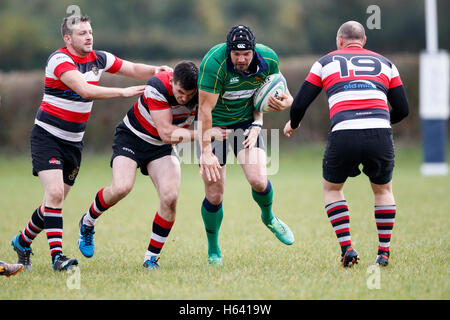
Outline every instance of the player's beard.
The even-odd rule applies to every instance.
[[[244,72],[248,70],[250,64],[244,63],[239,63],[235,65],[236,70],[241,71],[239,72]]]
[[[90,53],[93,49],[93,43],[92,41],[90,45],[88,45],[85,43],[73,45],[74,49],[79,53],[84,56]]]

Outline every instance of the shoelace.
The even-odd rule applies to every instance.
[[[31,257],[29,256],[34,255],[34,254],[31,248],[27,248],[23,251],[18,250],[19,252],[20,259],[19,263],[23,264],[24,265],[29,265],[31,261]]]
[[[89,246],[92,245],[93,239],[93,235],[94,233],[93,228],[89,228],[85,226],[83,226],[81,231],[85,245]]]
[[[268,227],[273,228],[275,228],[275,225],[276,224],[277,225],[276,229],[281,229],[281,233],[283,234],[286,233],[286,230],[282,224],[277,220],[276,221],[275,224],[272,224],[268,224]]]

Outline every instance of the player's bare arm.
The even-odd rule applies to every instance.
[[[171,109],[165,109],[163,110],[151,110],[150,112],[153,120],[157,129],[159,135],[164,143],[169,144],[177,144],[183,142],[193,141],[195,137],[194,130],[179,127],[172,124],[173,116]]]
[[[139,80],[146,80],[152,77],[157,73],[163,71],[173,71],[172,67],[166,66],[156,66],[139,63],[134,63],[129,61],[123,60],[123,63],[121,67],[118,71],[117,74]]]
[[[199,124],[201,126],[200,139],[201,152],[200,161],[200,175],[205,174],[208,181],[215,181],[220,180],[220,174],[219,170],[220,166],[218,159],[213,153],[211,144],[212,112],[217,102],[219,95],[207,92],[203,90],[199,90],[199,110],[198,114]]]
[[[262,128],[263,122],[263,113],[256,110],[254,110],[253,114],[254,120],[252,126],[244,132],[244,135],[248,137],[243,141],[243,144],[245,148],[252,148],[255,146],[258,139],[259,134]]]
[[[61,81],[71,89],[77,93],[83,98],[92,100],[95,99],[105,99],[119,97],[130,97],[138,95],[142,93],[145,89],[145,85],[126,87],[127,88],[122,88],[106,87],[89,84],[83,77],[81,73],[77,70],[70,70],[65,72],[61,76]]]

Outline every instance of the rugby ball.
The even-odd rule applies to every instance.
[[[269,112],[268,107],[269,109],[269,98],[272,96],[277,98],[279,94],[285,93],[287,90],[287,84],[285,79],[281,73],[275,73],[277,74],[272,74],[266,77],[264,81],[261,85],[255,92],[253,97],[253,101],[255,109],[260,112]]]

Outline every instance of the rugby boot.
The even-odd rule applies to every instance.
[[[288,226],[286,224],[276,217],[274,217],[269,224],[266,225],[269,230],[273,232],[278,239],[283,243],[287,245],[291,245],[294,241],[294,236],[292,232]]]
[[[342,267],[346,268],[347,267],[351,267],[356,264],[358,264],[359,257],[357,252],[351,247],[349,247],[343,255],[341,259]]]
[[[159,263],[158,265],[159,257],[153,256],[151,256],[150,259],[146,260],[143,265],[143,267],[150,270],[154,270],[159,268]]]
[[[383,266],[384,267],[388,265],[389,264],[389,260],[390,254],[388,251],[381,251],[377,256],[375,263],[375,265]]]
[[[73,266],[78,265],[78,263],[77,259],[73,258],[69,258],[61,254],[57,254],[54,259],[53,262],[53,266],[52,266],[54,271],[65,271],[69,269],[69,268]]]
[[[222,257],[216,254],[212,254],[208,256],[208,260],[207,261],[209,266],[221,266],[222,264]]]
[[[3,275],[7,277],[13,276],[17,274],[18,273],[23,271],[24,267],[22,264],[8,264],[2,261],[0,261],[0,275]]]
[[[79,223],[79,234],[78,245],[79,249],[84,256],[88,258],[92,257],[94,254],[95,245],[94,242],[94,226],[88,226],[84,224],[83,225],[83,220],[84,214]]]
[[[21,232],[19,232],[19,234],[14,237],[11,242],[11,244],[16,252],[18,257],[18,262],[16,263],[23,265],[25,271],[31,271],[32,269],[31,254],[33,254],[31,247],[24,247],[20,245],[19,238],[21,236]]]

